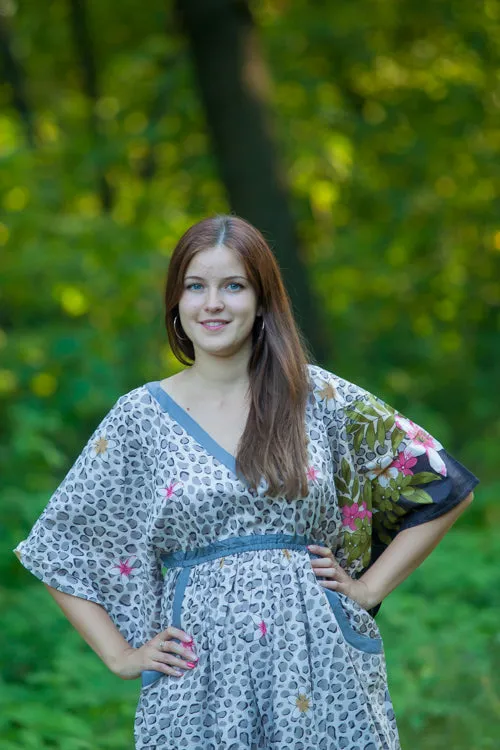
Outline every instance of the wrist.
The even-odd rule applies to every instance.
[[[363,605],[366,610],[371,610],[382,602],[384,596],[373,584],[373,582],[367,581],[363,575],[362,577],[358,579],[358,582],[363,584]]]
[[[134,675],[130,674],[130,669],[128,666],[130,658],[136,650],[132,646],[128,646],[118,651],[111,654],[104,660],[106,665],[111,672],[122,679],[133,679]]]

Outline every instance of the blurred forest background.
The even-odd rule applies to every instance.
[[[132,724],[139,684],[111,676],[73,630],[44,589],[19,564],[10,550],[24,537],[101,418],[121,393],[176,370],[163,327],[162,292],[170,252],[185,228],[206,215],[233,210],[256,224],[269,240],[281,264],[301,324],[321,364],[377,394],[427,428],[482,480],[471,508],[421,568],[385,602],[378,617],[386,648],[391,689],[404,750],[484,750],[497,748],[500,719],[500,509],[498,388],[500,381],[500,3],[496,0],[195,0],[173,1],[0,0],[1,71],[0,94],[0,357],[0,471],[2,478],[0,529],[0,735],[1,750],[131,750]]]

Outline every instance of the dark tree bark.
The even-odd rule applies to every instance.
[[[21,64],[15,55],[12,48],[10,30],[6,20],[0,13],[0,52],[4,78],[9,84],[12,95],[12,102],[19,115],[23,123],[27,142],[31,148],[35,146],[34,118],[28,102],[25,85],[25,77]]]
[[[180,25],[189,42],[198,84],[222,179],[225,184],[232,210],[255,225],[270,243],[281,267],[287,289],[292,299],[296,316],[314,354],[320,359],[325,353],[325,338],[321,334],[320,319],[308,279],[307,267],[303,261],[289,205],[286,179],[278,160],[267,101],[266,68],[259,47],[256,28],[247,2],[243,0],[176,0],[176,10]]]
[[[83,87],[89,102],[89,125],[91,138],[94,146],[94,152],[98,153],[100,143],[102,142],[99,123],[96,113],[95,106],[99,98],[98,78],[88,20],[85,0],[69,0],[71,23],[77,56],[82,72]],[[113,202],[112,190],[106,176],[105,169],[98,165],[96,171],[102,208],[106,213],[111,210]]]

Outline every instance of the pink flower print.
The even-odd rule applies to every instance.
[[[414,475],[412,469],[417,463],[417,458],[413,456],[405,451],[399,453],[396,459],[392,462],[391,466],[398,469],[404,476]]]
[[[358,511],[358,517],[362,519],[367,518],[371,519],[372,517],[372,511],[368,510],[365,501],[358,506],[359,510]]]
[[[343,525],[355,532],[356,528],[355,522],[357,515],[357,504],[354,506],[343,506],[342,511]]]
[[[127,578],[130,576],[133,570],[133,565],[134,564],[130,565],[130,561],[136,556],[133,556],[124,561],[120,560],[112,567],[118,570],[120,576],[124,576]]]
[[[253,621],[256,628],[255,634],[256,638],[262,638],[268,633],[268,629],[267,625],[260,615],[255,615],[251,613],[250,615]]]
[[[416,456],[426,454],[432,469],[443,476],[447,476],[447,471],[445,463],[439,455],[438,451],[442,450],[443,446],[423,429],[410,420],[396,414],[396,425],[409,437],[411,442],[406,447],[405,452],[411,455]]]
[[[174,494],[175,487],[176,487],[182,483],[179,482],[174,481],[176,482],[171,482],[165,489],[164,487],[165,497],[166,499],[170,499]]]
[[[307,473],[307,477],[308,481],[310,481],[314,482],[321,478],[320,472],[314,467],[312,466],[308,468]]]
[[[389,455],[384,457],[377,459],[366,464],[366,468],[368,469],[367,475],[370,480],[377,479],[379,483],[382,487],[387,487],[391,479],[397,478],[398,470],[392,464],[392,459]]]
[[[355,503],[350,506],[344,506],[342,509],[343,525],[353,531],[357,531],[356,521],[358,518],[362,520],[372,517],[372,511],[368,510],[365,502],[359,504]]]

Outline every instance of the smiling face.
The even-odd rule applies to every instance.
[[[223,246],[217,246],[199,252],[193,257],[186,270],[183,292],[179,301],[179,315],[182,328],[193,344],[195,354],[201,352],[217,356],[230,356],[238,352],[246,345],[251,350],[251,334],[257,310],[257,300],[255,292],[249,281],[243,262],[236,253]]]

